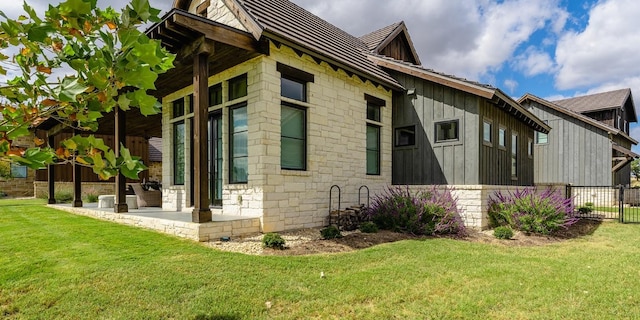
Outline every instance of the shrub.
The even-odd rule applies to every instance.
[[[340,231],[336,226],[332,225],[327,227],[320,230],[321,235],[323,239],[327,240],[329,239],[342,238],[342,235]]]
[[[595,208],[593,203],[591,202],[586,202],[585,204],[577,209],[581,214],[588,214],[592,212]]]
[[[363,223],[362,223],[359,228],[361,232],[366,233],[377,233],[378,231],[378,227],[374,222],[368,221]]]
[[[93,203],[98,202],[98,196],[97,194],[89,193],[90,194],[86,194],[85,199],[86,202]]]
[[[390,230],[421,235],[444,234],[451,234],[464,235],[466,230],[457,208],[457,200],[453,197],[450,189],[440,190],[435,186],[428,190],[411,193],[408,187],[389,187],[381,194],[372,199],[372,204],[367,211],[370,219],[381,229]]]
[[[54,197],[57,203],[69,203],[73,201],[74,196],[72,191],[62,190],[55,192]]]
[[[285,240],[277,233],[268,233],[266,234],[265,234],[262,240],[263,247],[275,249],[283,250],[285,245]]]
[[[526,188],[512,193],[503,194],[499,191],[494,194],[489,200],[488,212],[490,225],[493,227],[502,226],[509,226],[514,229],[529,233],[534,233],[547,235],[561,228],[565,228],[577,222],[578,218],[575,214],[572,199],[566,199],[558,192],[547,190],[538,194],[534,188]]]
[[[510,226],[499,226],[494,229],[494,236],[499,239],[510,239],[513,237],[514,233]]]

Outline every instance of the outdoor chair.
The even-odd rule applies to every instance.
[[[144,190],[141,184],[137,183],[132,183],[128,185],[130,185],[134,192],[137,198],[138,206],[141,207],[162,207],[162,192],[159,190]]]

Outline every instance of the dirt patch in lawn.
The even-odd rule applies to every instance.
[[[383,230],[376,233],[363,233],[358,231],[350,232],[343,232],[343,238],[328,240],[323,240],[320,235],[320,228],[314,228],[294,231],[281,232],[280,234],[286,241],[286,250],[263,249],[261,244],[262,234],[244,237],[234,238],[229,241],[213,241],[206,244],[212,247],[226,251],[230,251],[256,255],[302,255],[347,252],[366,248],[381,244],[412,239],[429,239],[435,237],[419,236],[399,233]],[[602,221],[582,220],[567,229],[563,229],[550,236],[528,235],[521,232],[516,232],[512,240],[501,240],[494,237],[492,230],[478,231],[471,229],[466,237],[457,239],[464,241],[487,243],[506,246],[539,246],[558,242],[591,234],[597,229]]]

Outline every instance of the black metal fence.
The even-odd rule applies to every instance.
[[[566,190],[566,196],[573,198],[573,203],[580,216],[584,218],[617,220],[623,223],[640,223],[640,189],[634,189],[622,186],[577,186],[567,185]]]

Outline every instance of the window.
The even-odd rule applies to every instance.
[[[380,175],[380,127],[375,125],[367,124],[366,133],[366,173],[369,175]]]
[[[27,178],[27,167],[23,165],[20,165],[15,163],[11,163],[10,165],[11,177],[14,178]]]
[[[281,169],[292,170],[306,170],[306,155],[307,151],[306,130],[306,109],[299,105],[283,102],[281,106]],[[307,84],[314,81],[314,75],[280,63],[277,63],[277,69],[281,74],[281,96],[287,98],[303,102],[307,102]]]
[[[184,121],[181,121],[173,124],[173,181],[174,185],[184,185],[185,181],[184,177],[185,175],[185,125]]]
[[[188,97],[188,103],[189,109],[188,113],[193,113],[194,109],[194,95],[192,94],[191,93]]]
[[[239,106],[233,107],[230,111],[230,183],[246,183],[248,180],[248,137],[247,106],[245,104]]]
[[[533,156],[533,142],[531,138],[528,138],[528,143],[527,147],[529,159],[530,158]]]
[[[185,101],[184,97],[177,100],[173,101],[172,109],[173,109],[172,117],[174,118],[182,116],[185,114]]]
[[[381,109],[379,105],[376,105],[368,101],[367,106],[367,119],[370,120],[380,122],[380,113]]]
[[[222,104],[222,86],[220,83],[209,88],[209,100],[210,106],[213,106]]]
[[[547,144],[548,142],[548,134],[543,133],[541,132],[537,132],[536,130],[535,135],[535,143],[538,144]]]
[[[306,170],[306,109],[289,105],[283,104],[281,108],[281,168],[292,170]]]
[[[512,177],[517,177],[517,161],[518,137],[516,133],[513,133],[511,137],[511,173]]]
[[[229,101],[231,101],[243,97],[247,95],[247,75],[245,74],[240,76],[239,76],[228,81],[229,87]]]
[[[506,128],[502,127],[500,127],[499,130],[499,147],[506,149]]]
[[[486,142],[490,144],[492,143],[492,124],[490,120],[485,119],[483,122],[483,138],[484,142]]]
[[[395,147],[411,146],[415,145],[415,126],[406,126],[408,127],[395,128]]]
[[[435,130],[436,142],[455,141],[459,139],[459,135],[458,120],[451,120],[453,121],[439,122],[435,124]]]

